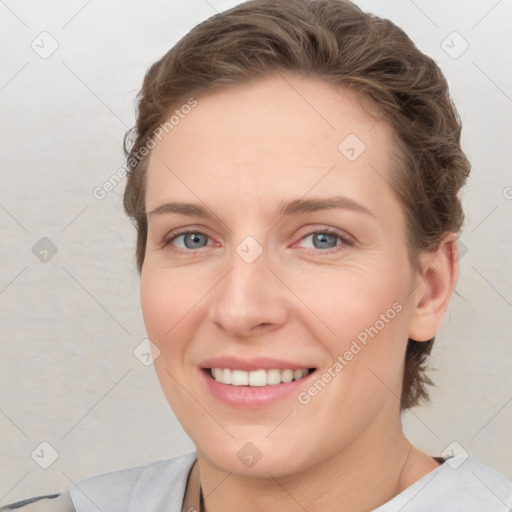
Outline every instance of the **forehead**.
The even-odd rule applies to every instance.
[[[357,93],[314,78],[307,78],[286,74],[279,74],[197,97],[197,105],[191,109],[184,109],[177,123],[161,139],[153,150],[149,161],[146,192],[146,206],[148,210],[171,196],[196,200],[201,194],[225,199],[226,191],[249,198],[255,195],[269,201],[280,201],[284,195],[302,196],[310,191],[319,194],[331,193],[335,187],[341,192],[361,196],[362,188],[376,193],[386,185],[386,177],[392,165],[391,150],[393,144],[391,128],[384,122],[380,122],[363,108]]]

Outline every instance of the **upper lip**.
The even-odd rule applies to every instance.
[[[284,370],[289,369],[295,370],[312,368],[312,366],[307,364],[288,361],[267,357],[245,358],[244,359],[231,356],[219,356],[204,360],[198,364],[202,368],[225,368],[249,371],[263,369],[267,370],[274,369]]]

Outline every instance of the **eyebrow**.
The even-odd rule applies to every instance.
[[[340,208],[366,214],[370,216],[375,217],[373,213],[366,207],[349,198],[342,196],[329,197],[314,199],[298,199],[280,202],[278,212],[283,216],[289,216],[298,215],[323,210]],[[148,216],[152,215],[173,213],[177,214],[207,218],[211,220],[214,216],[211,212],[202,206],[197,204],[176,202],[167,202],[157,207],[148,213]]]

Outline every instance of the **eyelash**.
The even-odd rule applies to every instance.
[[[310,236],[316,234],[325,234],[332,235],[338,238],[342,243],[328,250],[316,249],[311,249],[312,251],[327,254],[341,251],[343,246],[353,246],[354,242],[341,234],[333,228],[326,227],[318,230],[312,231],[304,235],[300,240],[301,241]],[[188,229],[183,231],[171,232],[169,237],[165,239],[162,245],[163,248],[170,246],[173,241],[182,235],[193,234],[202,234],[210,238],[210,237],[197,229]],[[177,252],[185,253],[197,252],[197,250],[183,249],[178,249]]]

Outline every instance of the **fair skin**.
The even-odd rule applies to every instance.
[[[408,258],[404,210],[389,183],[392,172],[390,127],[383,121],[378,123],[361,107],[355,94],[312,78],[276,75],[199,97],[197,106],[153,148],[147,172],[146,207],[147,213],[168,202],[192,203],[204,207],[212,216],[206,217],[173,212],[149,213],[147,246],[141,276],[141,299],[147,334],[161,352],[154,364],[163,390],[177,417],[197,448],[198,460],[191,477],[192,484],[201,481],[207,512],[256,511],[368,511],[386,502],[439,465],[431,457],[412,446],[402,431],[399,402],[407,338],[426,341],[436,334],[454,288],[457,272],[455,235],[447,234],[437,251],[421,255],[421,274],[414,271]],[[249,362],[261,356],[316,370],[293,384],[294,392],[263,404],[225,402],[212,392],[201,362],[222,355]],[[280,202],[324,198],[341,195],[364,208],[344,207],[282,215],[279,211]],[[377,326],[377,334],[334,375],[333,363],[350,348],[357,336],[370,326]],[[358,158],[350,162],[337,147],[350,134],[355,134],[367,147]],[[251,235],[263,252],[250,264],[236,248]],[[300,403],[297,391],[304,393],[331,368],[331,380],[307,403]],[[254,465],[245,465],[237,455],[249,442],[261,457]],[[182,228],[190,228],[196,235],[177,236],[167,247],[163,242]],[[401,307],[387,322],[375,323],[395,304]],[[186,504],[197,506],[195,493],[188,493]],[[336,234],[319,235],[329,226]],[[216,384],[221,391],[233,385]]]

